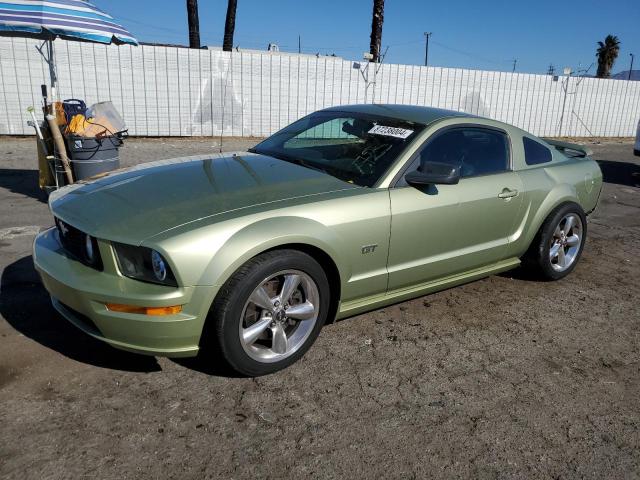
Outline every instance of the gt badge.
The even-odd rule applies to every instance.
[[[372,245],[368,245],[362,246],[361,250],[362,254],[364,254],[373,253],[377,247],[379,245],[375,244],[370,244]]]

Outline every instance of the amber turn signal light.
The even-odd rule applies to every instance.
[[[165,307],[145,307],[129,305],[108,303],[105,305],[108,310],[116,312],[159,316],[168,315],[172,315],[180,313],[182,310],[182,305],[169,306]]]

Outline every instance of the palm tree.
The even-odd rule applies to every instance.
[[[598,45],[597,54],[598,59],[597,78],[607,78],[609,77],[614,63],[618,56],[620,48],[620,42],[616,36],[612,35],[607,35],[604,42],[598,41]]]
[[[232,51],[233,45],[233,41],[235,26],[236,15],[237,5],[237,0],[228,0],[228,3],[226,16],[225,29],[223,41],[223,51]]]
[[[186,0],[188,17],[189,35],[189,44],[190,48],[200,48],[199,22],[198,11],[198,5],[197,0]]]
[[[380,56],[382,32],[382,28],[384,17],[384,0],[374,0],[373,3],[372,27],[370,41],[370,52],[373,57],[370,61],[373,62],[380,62]]]

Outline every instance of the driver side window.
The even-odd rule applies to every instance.
[[[509,142],[506,134],[497,130],[479,127],[457,127],[436,135],[432,140],[428,140],[409,171],[417,170],[425,162],[437,162],[459,167],[461,177],[468,177],[499,173],[509,170]]]

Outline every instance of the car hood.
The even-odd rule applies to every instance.
[[[53,193],[49,202],[53,214],[79,229],[97,237],[128,243],[139,243],[148,238],[172,228],[209,217],[254,206],[274,204],[287,200],[347,189],[360,188],[324,173],[264,155],[242,152],[221,156],[192,157],[148,163],[124,170],[112,172],[98,179],[77,183]]]

